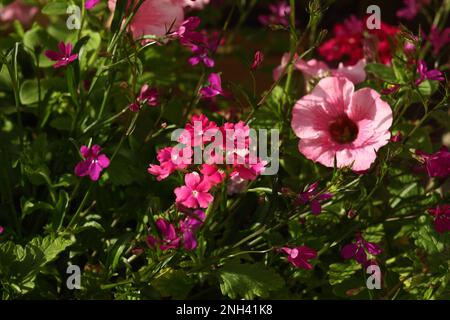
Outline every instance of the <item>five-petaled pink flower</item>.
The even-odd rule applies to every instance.
[[[160,181],[165,179],[176,170],[180,170],[184,169],[191,163],[191,159],[192,153],[190,148],[185,148],[181,149],[176,147],[165,147],[167,148],[160,149],[157,154],[157,159],[160,163],[160,165],[151,164],[147,170],[152,175],[156,176],[157,180]]]
[[[294,265],[295,267],[309,270],[312,269],[312,265],[309,262],[309,260],[316,258],[317,254],[318,253],[314,250],[306,246],[299,246],[294,248],[284,247],[280,250],[287,254],[288,254],[288,261]]]
[[[97,145],[94,145],[90,148],[84,145],[80,148],[80,152],[84,160],[78,163],[75,168],[75,174],[80,177],[86,176],[88,175],[92,181],[96,181],[99,179],[101,171],[109,166],[110,161],[106,155],[100,154],[101,150],[101,147]]]
[[[310,204],[311,210],[312,213],[316,215],[321,213],[322,209],[321,205],[321,201],[324,201],[331,198],[333,195],[330,193],[325,192],[319,194],[319,191],[317,190],[318,184],[318,182],[314,182],[316,183],[311,184],[305,192],[300,193],[296,201],[297,202],[299,202],[303,204]]]
[[[442,177],[444,178],[450,175],[450,153],[446,147],[442,146],[440,150],[432,154],[428,154],[420,150],[416,150],[416,155],[418,155],[424,163],[429,177]]]
[[[299,151],[307,158],[313,161],[318,162],[328,167],[334,167],[335,159],[337,167],[350,167],[355,171],[367,170],[375,160],[377,151],[389,142],[390,136],[389,130],[392,123],[392,111],[388,103],[382,100],[377,92],[369,88],[364,88],[355,92],[353,83],[345,78],[329,77],[321,80],[311,93],[301,98],[294,107],[291,126],[296,135],[300,138],[299,145]]]
[[[209,77],[208,76],[209,85],[200,89],[200,94],[205,98],[212,98],[218,95],[226,96],[228,95],[222,88],[221,78],[219,74],[215,73],[211,73]]]
[[[37,14],[39,13],[39,7],[29,5],[20,0],[16,0],[1,8],[0,9],[0,25],[4,26],[14,22],[14,21],[18,21],[27,28],[31,26],[31,25],[36,19]]]
[[[57,61],[53,66],[54,68],[58,68],[63,67],[68,65],[74,61],[78,58],[78,54],[72,54],[72,44],[70,43],[65,44],[62,40],[58,45],[59,51],[59,52],[54,51],[50,50],[45,51],[45,56],[51,60],[56,61]]]
[[[261,24],[266,25],[277,24],[285,26],[289,26],[289,18],[291,9],[289,5],[288,5],[286,1],[281,1],[274,4],[269,4],[268,9],[270,10],[270,14],[266,15],[261,15],[257,18]]]
[[[87,0],[85,4],[85,8],[88,10],[90,10],[94,8],[100,1],[101,0]]]
[[[180,221],[180,231],[183,235],[183,245],[186,250],[194,250],[197,246],[197,241],[195,236],[195,232],[201,227],[204,221],[206,216],[204,210],[195,210],[192,214],[187,216],[184,220]]]
[[[443,81],[445,80],[444,76],[442,72],[436,69],[428,70],[428,68],[424,60],[420,60],[418,63],[417,68],[417,72],[419,76],[419,77],[415,82],[416,85],[418,85],[424,81],[424,80],[428,80]]]
[[[176,198],[176,202],[181,204],[189,208],[207,208],[209,204],[214,200],[213,196],[208,192],[211,187],[208,181],[201,178],[197,172],[185,174],[185,186],[177,187],[174,191]]]
[[[147,243],[149,247],[156,247],[157,244],[162,251],[178,248],[181,239],[177,234],[174,225],[162,218],[159,218],[156,222],[156,226],[161,237],[161,239],[150,235],[147,238]]]
[[[372,255],[379,255],[383,250],[376,244],[365,240],[359,231],[356,235],[356,242],[354,243],[348,244],[343,247],[341,251],[341,256],[345,259],[349,259],[354,258],[359,264],[365,265],[368,263],[367,254],[368,253]]]
[[[405,20],[410,20],[414,19],[419,12],[421,8],[422,4],[421,2],[425,2],[425,0],[403,0],[405,7],[404,7],[400,9],[396,12],[397,17],[407,19]]]
[[[135,112],[139,111],[141,107],[145,104],[146,104],[151,107],[154,107],[158,105],[158,99],[159,95],[157,90],[154,88],[150,88],[148,84],[144,84],[141,88],[139,95],[133,103],[129,105],[130,110],[134,112]]]
[[[428,212],[435,217],[434,223],[435,229],[438,233],[442,233],[448,231],[450,231],[450,205],[446,204],[442,205],[438,205],[436,208],[432,208],[428,209]]]

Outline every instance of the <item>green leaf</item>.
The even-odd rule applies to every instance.
[[[353,261],[351,261],[347,263],[335,263],[330,265],[329,268],[328,272],[329,282],[332,286],[339,284],[353,276],[355,272],[361,269],[361,265],[358,264],[352,260]]]
[[[374,63],[366,65],[365,70],[370,73],[374,75],[376,77],[384,81],[392,84],[397,83],[398,83],[398,80],[392,68],[380,63]]]
[[[184,271],[169,268],[161,270],[160,276],[151,282],[151,285],[158,290],[162,297],[171,297],[177,300],[186,299],[188,295],[194,284],[194,282],[187,275]]]
[[[444,244],[438,240],[436,230],[432,229],[431,224],[425,223],[415,230],[417,231],[412,232],[411,237],[416,240],[414,241],[415,245],[425,250],[429,254],[436,254],[442,252],[444,249]]]
[[[133,235],[132,233],[126,233],[116,240],[111,249],[109,250],[106,262],[106,266],[109,267],[110,272],[114,272],[117,267],[120,258],[122,254],[125,249],[129,244],[129,242]]]
[[[43,13],[50,16],[57,15],[62,15],[67,14],[68,2],[51,2],[49,3],[43,7],[42,12]]]
[[[44,264],[48,263],[52,261],[62,252],[69,246],[74,243],[74,239],[68,239],[60,237],[54,238],[50,236],[46,236],[48,237],[42,238],[38,237],[31,240],[27,245],[38,249],[42,251],[45,257],[45,261]]]
[[[240,264],[237,262],[232,262],[227,264],[219,270],[220,286],[222,293],[232,299],[236,299],[238,297],[242,297],[250,300],[257,296],[258,297],[267,298],[271,291],[276,291],[284,286],[284,280],[274,271],[265,267],[262,263],[248,264]]]
[[[39,90],[38,81],[35,79],[32,80],[28,79],[21,84],[19,95],[21,103],[25,105],[31,105],[37,103],[39,100]],[[48,80],[41,80],[40,84],[41,88],[41,99],[43,99],[48,90]]]

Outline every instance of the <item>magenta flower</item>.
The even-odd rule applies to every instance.
[[[101,0],[87,0],[85,4],[85,8],[88,10],[90,10],[94,8],[100,1]]]
[[[442,145],[441,149],[433,154],[428,154],[420,150],[416,150],[416,155],[418,155],[424,163],[429,177],[442,177],[444,178],[450,175],[450,153],[446,147]]]
[[[268,7],[270,11],[270,14],[266,15],[261,15],[257,18],[261,24],[266,25],[277,24],[285,26],[289,26],[289,17],[291,8],[290,7],[285,1],[282,1],[275,4],[270,4]]]
[[[419,12],[421,7],[421,1],[419,0],[403,0],[404,5],[406,6],[400,9],[396,12],[397,17],[407,19],[405,20],[410,20],[414,19]]]
[[[4,227],[0,225],[0,236],[4,231]]]
[[[178,37],[181,44],[187,46],[196,43],[200,43],[204,40],[204,36],[196,30],[200,24],[202,20],[198,17],[194,16],[185,20],[174,34],[174,35]]]
[[[88,175],[92,181],[96,181],[99,179],[101,171],[109,166],[110,161],[106,155],[100,154],[101,150],[101,147],[97,145],[94,145],[90,148],[84,145],[80,148],[80,152],[84,160],[78,163],[75,168],[75,174],[80,177],[86,176]]]
[[[192,45],[191,50],[194,54],[194,56],[188,59],[189,64],[193,66],[198,65],[201,61],[206,67],[210,68],[214,67],[215,63],[213,59],[209,57],[209,50],[205,47],[201,45]]]
[[[203,164],[200,170],[203,176],[203,180],[207,181],[210,185],[212,187],[218,184],[219,184],[225,179],[226,175],[223,171],[219,170],[219,169],[216,165]]]
[[[200,210],[195,210],[192,214],[180,222],[180,230],[183,235],[183,242],[185,250],[194,250],[197,246],[197,241],[195,235],[195,231],[199,229],[202,225],[204,221],[206,216],[204,211]]]
[[[213,196],[208,192],[211,187],[207,180],[201,178],[197,172],[185,174],[185,186],[179,187],[174,190],[176,197],[176,202],[181,204],[189,208],[207,208],[209,204],[214,200]]]
[[[159,96],[158,91],[154,88],[150,88],[148,84],[144,84],[141,88],[139,95],[133,103],[129,105],[129,107],[132,112],[136,112],[140,110],[141,106],[145,105],[146,104],[151,107],[153,107],[157,106],[159,102],[158,101]]]
[[[209,77],[208,78],[209,82],[209,86],[201,88],[200,90],[200,94],[205,98],[210,98],[214,97],[218,95],[227,96],[228,94],[222,89],[221,78],[219,74],[215,73],[211,73]]]
[[[318,253],[314,250],[306,246],[299,246],[294,248],[284,247],[280,250],[287,254],[288,254],[288,261],[294,265],[295,267],[310,270],[312,269],[312,265],[309,262],[309,260],[316,258],[317,254]]]
[[[37,16],[39,12],[39,8],[35,6],[32,6],[22,2],[21,0],[13,1],[6,5],[6,3],[2,1],[3,6],[0,10],[0,24],[2,27],[10,24],[16,21],[18,21],[26,28],[30,27],[32,23],[36,20],[36,16]]]
[[[310,185],[306,192],[304,192],[300,193],[298,197],[296,202],[299,202],[303,204],[310,204],[311,210],[311,212],[315,215],[316,215],[320,214],[322,210],[321,203],[321,202],[331,198],[333,195],[330,193],[326,193],[318,194],[319,191],[317,190],[318,184],[318,182],[314,182],[314,183]]]
[[[159,218],[156,222],[157,229],[162,239],[156,238],[151,235],[147,236],[147,242],[148,246],[153,248],[159,245],[159,247],[163,252],[170,249],[174,249],[178,247],[180,242],[180,237],[177,235],[175,227],[170,223],[162,218]]]
[[[338,168],[350,167],[356,172],[369,169],[376,158],[376,151],[389,142],[390,136],[389,130],[392,124],[392,111],[388,103],[382,100],[377,92],[369,88],[363,88],[355,92],[353,83],[342,77],[330,77],[320,80],[311,93],[301,98],[293,108],[291,125],[294,132],[300,139],[299,144],[299,151],[307,158],[313,161],[318,162],[328,167],[334,167],[335,159]]]
[[[431,44],[433,48],[433,53],[436,57],[440,52],[441,50],[446,44],[450,43],[450,28],[446,28],[441,32],[437,26],[433,25],[431,29],[430,33],[426,38]]]
[[[415,84],[418,85],[424,81],[427,80],[443,81],[445,80],[444,76],[442,72],[436,69],[428,70],[427,66],[424,60],[420,60],[418,63],[417,70],[418,75],[419,73],[419,77],[415,82]]]
[[[176,147],[167,147],[159,150],[157,155],[157,159],[160,163],[160,165],[150,164],[150,165],[147,171],[156,177],[158,181],[165,179],[176,170],[181,170],[186,168],[191,162],[192,152],[190,148],[186,148],[180,149]]]
[[[367,258],[367,253],[374,255],[378,255],[383,251],[377,244],[366,241],[362,236],[362,234],[358,232],[356,235],[356,243],[347,244],[343,247],[341,251],[341,255],[344,259],[348,259],[355,258],[357,262],[363,265],[366,265],[368,261]]]
[[[445,205],[437,206],[436,208],[432,209],[433,208],[428,209],[428,212],[435,217],[434,223],[435,229],[438,233],[443,233],[446,231],[450,231],[450,205],[446,204]]]
[[[178,138],[178,142],[189,146],[201,146],[212,141],[215,135],[219,129],[217,125],[214,121],[210,121],[205,115],[201,114],[199,115],[193,115],[190,122],[186,124],[185,128],[181,134]]]
[[[50,50],[45,51],[45,56],[51,60],[56,61],[58,61],[54,64],[53,68],[58,68],[66,66],[74,61],[78,58],[78,54],[72,54],[72,44],[68,43],[66,44],[62,41],[58,44],[59,52],[54,51]]]
[[[255,52],[253,62],[250,69],[252,70],[256,70],[262,63],[264,59],[264,56],[262,52],[258,50],[258,51]]]

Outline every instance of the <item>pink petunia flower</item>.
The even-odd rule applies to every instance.
[[[366,74],[365,70],[366,62],[364,59],[359,60],[355,65],[349,66],[345,66],[341,62],[336,69],[331,68],[324,62],[313,59],[308,61],[298,60],[295,65],[296,69],[297,69],[303,72],[307,81],[312,77],[317,78],[322,78],[328,75],[339,77],[344,77],[356,84],[363,82],[366,78]]]
[[[58,68],[63,67],[68,65],[74,61],[78,58],[78,54],[72,54],[72,44],[68,43],[66,44],[62,41],[58,44],[59,52],[54,51],[50,50],[45,51],[45,56],[51,60],[56,61],[57,61],[53,66],[54,68]]]
[[[156,222],[157,229],[162,239],[157,238],[150,235],[147,238],[147,243],[149,247],[153,248],[159,245],[159,248],[164,251],[171,249],[177,249],[181,240],[177,234],[174,225],[162,218],[159,218]]]
[[[250,68],[252,71],[256,70],[261,65],[264,60],[264,54],[260,51],[259,50],[255,52],[254,57],[252,64]]]
[[[205,220],[206,216],[204,210],[195,210],[191,215],[186,217],[184,220],[180,221],[180,231],[183,235],[183,245],[186,250],[194,250],[197,246],[197,241],[195,236],[195,232],[202,226]]]
[[[349,259],[354,258],[359,263],[365,266],[368,263],[367,254],[368,253],[372,255],[378,255],[383,251],[377,244],[367,241],[363,238],[361,233],[356,233],[356,242],[354,243],[348,244],[343,247],[341,251],[341,256],[345,259]]]
[[[442,146],[440,150],[432,154],[428,154],[420,150],[416,150],[416,155],[418,155],[424,163],[429,177],[442,177],[444,178],[450,175],[450,153],[446,147]]]
[[[75,174],[80,177],[89,176],[92,181],[96,181],[99,179],[101,171],[109,166],[110,162],[109,158],[105,154],[100,154],[101,150],[101,147],[97,145],[94,145],[90,148],[84,145],[80,148],[80,152],[84,160],[78,163],[75,168]]]
[[[435,217],[434,224],[435,230],[439,233],[443,233],[447,231],[450,231],[450,205],[446,204],[440,206],[439,205],[435,208],[432,208],[428,209],[428,212]]]
[[[442,72],[436,69],[428,70],[428,68],[424,60],[420,60],[418,63],[417,68],[417,72],[419,76],[419,77],[415,82],[416,85],[418,85],[424,81],[427,80],[443,81],[445,80],[444,76]]]
[[[85,3],[85,8],[88,10],[90,10],[94,8],[100,1],[101,0],[87,0]]]
[[[39,7],[32,6],[25,4],[20,0],[16,0],[2,8],[0,8],[0,25],[7,24],[11,23],[15,21],[19,21],[24,27],[29,28],[34,21],[36,17],[39,12]]]
[[[310,270],[312,269],[312,265],[308,261],[317,257],[317,252],[314,250],[306,246],[299,246],[294,248],[284,247],[280,250],[288,255],[288,261],[298,268]]]
[[[213,196],[208,192],[211,187],[208,181],[201,178],[197,172],[185,174],[185,186],[179,187],[174,190],[176,197],[176,202],[181,204],[189,208],[207,208],[209,204],[214,200]]]
[[[219,74],[215,73],[211,73],[209,77],[208,76],[209,85],[200,89],[200,94],[205,98],[212,98],[218,95],[227,96],[228,96],[228,92],[227,94],[222,88],[221,78]]]
[[[136,112],[139,111],[142,105],[146,104],[151,107],[154,107],[158,105],[158,100],[159,96],[158,91],[154,88],[150,88],[148,84],[144,84],[141,88],[139,95],[133,103],[129,105],[129,107],[132,112]]]
[[[321,213],[322,209],[321,205],[321,201],[324,201],[331,198],[333,195],[330,193],[326,193],[318,194],[319,191],[317,190],[318,184],[318,182],[314,182],[316,183],[311,184],[305,192],[300,193],[298,197],[296,202],[299,202],[303,204],[310,204],[311,208],[311,212],[315,215],[317,215]]]
[[[328,167],[334,167],[335,159],[337,167],[350,167],[355,171],[367,170],[375,160],[378,149],[387,144],[390,138],[389,130],[392,124],[392,111],[389,105],[381,99],[377,92],[369,88],[364,88],[355,92],[353,83],[345,78],[329,77],[321,80],[311,93],[301,98],[294,106],[291,126],[296,135],[300,138],[299,151],[307,158],[313,161],[318,162]]]
[[[450,43],[450,28],[445,28],[444,30],[440,31],[440,30],[437,26],[433,25],[432,25],[430,33],[426,38],[431,44],[433,48],[433,54],[436,56],[440,53],[442,48],[447,44]]]
[[[139,38],[146,35],[154,35],[158,37],[166,35],[171,30],[169,29],[176,30],[184,20],[184,14],[183,10],[184,0],[145,0],[140,7],[130,24],[130,29],[135,39]],[[108,0],[108,4],[110,11],[114,12],[116,4],[116,0]]]
[[[210,3],[210,0],[184,0],[184,6],[187,8],[191,9],[200,10]]]

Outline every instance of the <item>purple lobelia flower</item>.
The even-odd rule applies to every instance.
[[[312,265],[310,264],[308,260],[314,259],[317,255],[316,251],[306,246],[299,246],[294,248],[284,247],[280,250],[287,254],[288,254],[288,261],[298,268],[306,269],[308,270],[312,269]]]
[[[209,82],[209,86],[204,87],[200,89],[200,94],[205,98],[212,98],[218,95],[226,96],[228,95],[222,88],[221,78],[219,74],[215,73],[211,73],[209,77],[208,78]]]
[[[314,182],[316,183],[311,184],[307,190],[307,191],[303,192],[299,194],[297,200],[296,198],[296,203],[309,204],[311,208],[311,212],[316,215],[321,213],[322,209],[321,202],[330,198],[333,196],[331,193],[326,193],[318,194],[319,191],[317,190],[318,184],[318,182]]]
[[[289,17],[291,9],[289,5],[288,5],[286,1],[281,1],[274,4],[270,4],[268,7],[271,13],[267,15],[261,15],[257,18],[261,24],[266,25],[277,24],[285,26],[289,26]]]
[[[109,166],[110,161],[106,155],[100,154],[101,150],[101,147],[97,145],[94,145],[90,148],[84,145],[80,148],[80,152],[84,160],[78,163],[75,168],[75,174],[80,177],[89,176],[92,181],[96,181],[99,179],[101,171]]]
[[[51,60],[56,61],[56,62],[53,66],[54,68],[58,68],[66,66],[74,61],[78,58],[78,54],[72,54],[72,44],[68,43],[66,44],[62,41],[58,44],[59,52],[54,51],[50,50],[45,51],[45,56]]]
[[[148,84],[144,84],[141,88],[139,95],[133,103],[129,105],[129,107],[132,112],[138,112],[142,105],[147,104],[148,106],[155,107],[159,104],[158,100],[159,96],[158,91],[154,88],[150,88]]]
[[[429,35],[424,37],[431,43],[431,44],[433,48],[433,53],[436,57],[440,52],[441,50],[446,44],[450,43],[450,28],[446,28],[441,31],[440,30],[437,26],[433,25],[431,28],[430,33]]]
[[[444,81],[445,79],[442,72],[436,69],[428,70],[428,68],[424,60],[420,60],[418,63],[417,70],[418,75],[419,73],[419,77],[414,84],[418,85],[424,81],[425,80],[429,80]]]
[[[180,242],[180,238],[177,234],[174,225],[162,218],[159,218],[156,222],[157,229],[161,237],[161,239],[153,237],[150,234],[147,238],[147,244],[151,247],[155,248],[157,244],[159,247],[162,251],[166,251],[166,250],[178,248]]]
[[[190,50],[194,53],[194,57],[189,58],[188,62],[193,66],[198,65],[201,61],[206,67],[210,68],[214,67],[215,63],[215,61],[209,56],[210,52],[207,48],[201,45],[192,45]]]
[[[347,244],[342,248],[341,252],[341,256],[345,259],[349,259],[354,258],[359,264],[366,265],[368,261],[367,258],[367,253],[374,255],[379,255],[383,250],[376,244],[365,240],[359,231],[356,235],[356,243]]]
[[[192,214],[180,222],[180,230],[183,235],[183,242],[185,250],[194,250],[197,246],[197,241],[195,235],[195,231],[199,229],[202,225],[204,221],[206,216],[204,210],[195,210]]]

